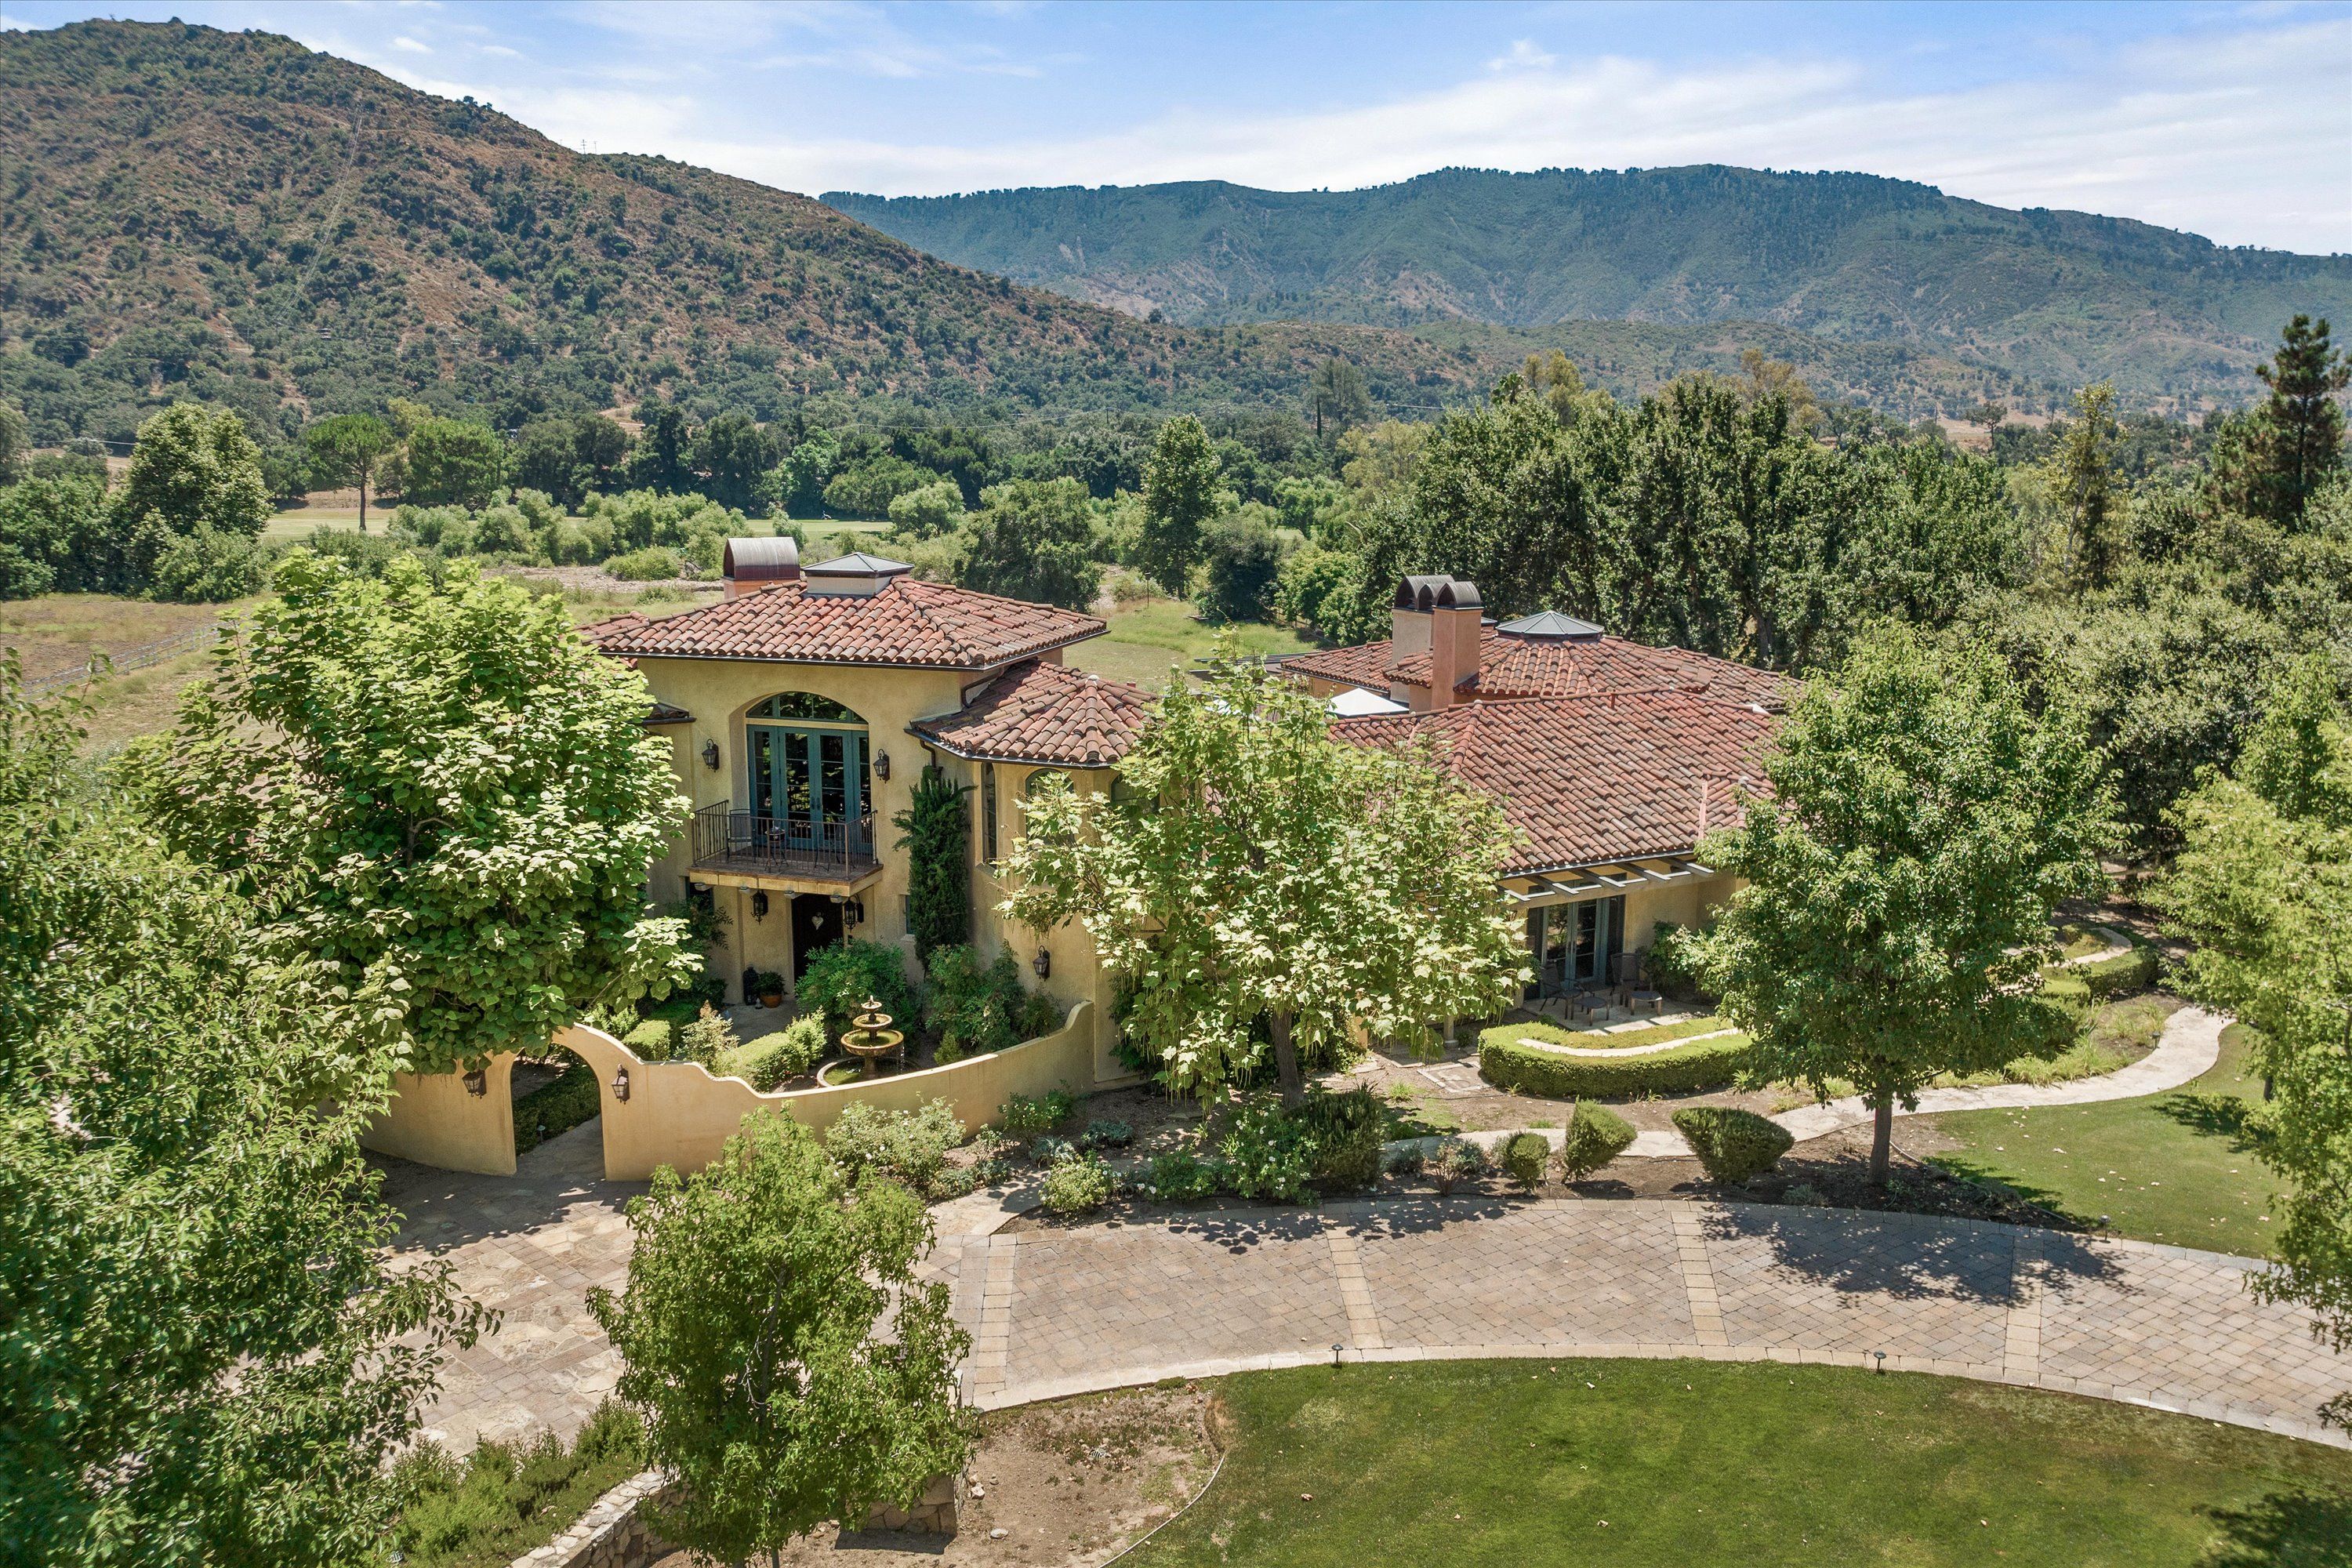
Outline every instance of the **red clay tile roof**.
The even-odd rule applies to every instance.
[[[1700,789],[1706,788],[1706,826],[1710,831],[1739,821],[1738,791],[1761,791],[1760,763],[1779,721],[1744,704],[1671,689],[1466,704],[1432,713],[1342,720],[1334,725],[1335,735],[1360,745],[1391,745],[1428,735],[1456,780],[1500,800],[1510,821],[1528,836],[1505,867],[1512,876],[1691,850],[1700,837]]]
[[[1571,697],[1601,692],[1670,689],[1697,689],[1715,696],[1779,710],[1790,696],[1790,683],[1781,677],[1747,666],[1680,648],[1653,647],[1610,636],[1586,639],[1511,637],[1488,626],[1481,636],[1479,672],[1457,683],[1457,694],[1493,700],[1529,697]],[[1392,683],[1426,688],[1430,683],[1431,657],[1424,652],[1392,662],[1391,643],[1385,641],[1296,656],[1283,661],[1286,672],[1359,686],[1386,693]]]
[[[918,721],[908,730],[957,756],[1067,766],[1109,766],[1124,756],[1140,734],[1156,700],[1141,688],[1058,666],[1032,661],[1017,665],[986,685],[957,713]]]
[[[889,579],[878,592],[866,596],[808,594],[804,582],[777,582],[739,597],[656,621],[627,615],[583,630],[604,653],[625,658],[675,658],[979,669],[1033,656],[1104,632],[1105,623],[1093,616],[900,576]]]

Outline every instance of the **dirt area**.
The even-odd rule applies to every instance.
[[[782,1555],[786,1565],[856,1564],[857,1568],[914,1568],[918,1565],[1021,1564],[1025,1568],[1089,1568],[1108,1561],[1196,1496],[1215,1463],[1217,1419],[1212,1396],[1194,1384],[1129,1390],[984,1415],[981,1445],[968,1469],[958,1532],[952,1538],[845,1531],[831,1526],[803,1538]],[[690,1568],[694,1559],[683,1552],[663,1559],[657,1568]]]

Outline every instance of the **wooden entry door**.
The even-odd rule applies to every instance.
[[[793,976],[795,985],[804,973],[810,958],[818,950],[844,941],[843,905],[825,894],[802,894],[793,896],[792,902]]]

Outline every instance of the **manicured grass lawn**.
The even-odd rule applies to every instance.
[[[1250,1374],[1223,1381],[1231,1457],[1206,1498],[1133,1555],[1135,1564],[1251,1563],[1276,1568],[1593,1564],[1700,1568],[1845,1564],[2245,1567],[2352,1563],[2352,1453],[2181,1416],[1969,1381],[1776,1364],[1560,1360],[1360,1365]]]
[[[1231,630],[1239,652],[1247,655],[1284,654],[1308,651],[1318,645],[1288,628],[1245,623],[1221,629],[1194,619],[1187,604],[1155,598],[1116,609],[1107,616],[1108,634],[1071,647],[1064,657],[1070,666],[1159,690],[1167,689],[1171,664],[1190,669],[1197,658],[1213,650],[1220,629]]]
[[[1956,1173],[1993,1178],[2051,1209],[2091,1224],[2105,1214],[2117,1235],[2257,1257],[2270,1256],[2277,1226],[2270,1204],[2280,1183],[2257,1159],[2250,1119],[2262,1106],[2260,1079],[2248,1077],[2242,1026],[2225,1029],[2216,1068],[2179,1091],[2101,1104],[1944,1114],[1934,1119],[1938,1128],[1963,1146],[1935,1160]]]

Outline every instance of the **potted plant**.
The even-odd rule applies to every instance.
[[[783,1002],[785,988],[784,977],[778,972],[768,971],[759,973],[756,977],[759,1000],[763,1007],[772,1009],[780,1007]]]

